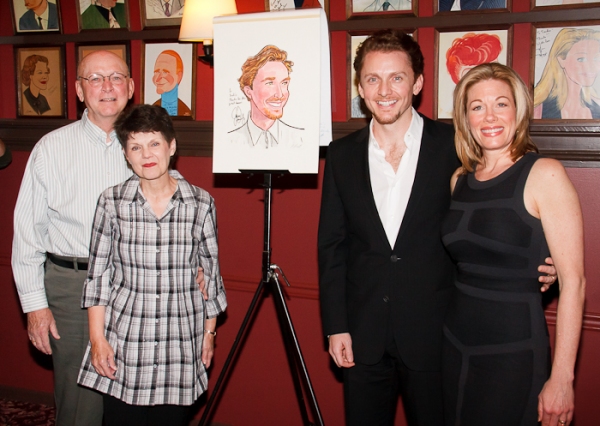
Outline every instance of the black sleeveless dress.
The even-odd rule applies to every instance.
[[[443,241],[458,267],[455,295],[449,307],[444,326],[443,373],[445,424],[467,426],[501,426],[537,425],[537,398],[550,372],[550,354],[548,332],[542,307],[538,267],[549,254],[540,220],[530,215],[524,205],[524,186],[532,166],[539,157],[536,153],[528,153],[499,176],[484,182],[477,181],[472,173],[458,177],[450,208],[442,229]]]

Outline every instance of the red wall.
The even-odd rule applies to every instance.
[[[322,338],[318,304],[316,244],[321,177],[321,176],[274,178],[272,214],[272,261],[283,268],[292,286],[286,290],[288,306],[324,420],[328,426],[342,425],[344,420],[341,382],[337,369],[333,367]],[[259,179],[249,180],[242,176],[212,175],[212,158],[182,157],[175,166],[190,182],[206,189],[215,197],[218,213],[222,271],[228,291],[229,309],[219,322],[215,360],[210,379],[213,386],[261,277],[261,260],[263,245],[263,194]],[[227,425],[301,425],[302,421],[272,300],[266,297],[262,302],[245,344],[227,382],[212,420]],[[10,266],[13,211],[21,179],[29,153],[15,151],[13,164],[0,172],[0,192],[3,202],[0,208],[0,271],[0,343],[0,385],[52,393],[52,371],[49,359],[36,353],[28,343],[24,317],[21,313]],[[597,402],[600,352],[600,295],[597,289],[600,267],[596,259],[600,246],[600,194],[597,188],[600,181],[600,168],[572,168],[568,171],[579,192],[583,207],[586,232],[586,272],[588,280],[586,315],[576,379],[576,422],[577,426],[596,425],[600,416],[600,406]],[[333,99],[333,121],[346,121],[346,32],[335,32],[331,34],[332,51]],[[420,28],[417,37],[426,55],[425,83],[420,110],[430,116],[433,108],[433,77],[434,28]],[[198,69],[197,120],[212,120],[212,103],[204,101],[212,98],[213,70],[199,62]],[[16,118],[14,68],[10,65],[3,68],[3,81],[0,85],[0,118]],[[516,43],[513,65],[528,80],[529,45]],[[66,33],[75,33],[75,0],[61,0],[63,27]],[[75,77],[75,60],[69,59],[67,69],[69,118],[75,119],[75,94],[71,87]],[[12,36],[9,3],[3,0],[0,4],[0,36]],[[140,76],[141,41],[132,41],[132,76]],[[331,20],[345,20],[345,0],[330,0]],[[237,2],[240,13],[261,10],[265,0],[242,0]],[[529,38],[530,24],[516,24],[514,39]],[[13,54],[13,45],[0,45],[0,56],[7,66]],[[420,16],[432,16],[431,2],[420,1]],[[129,0],[130,16],[139,16],[139,3]],[[555,303],[550,303],[548,313],[552,334]],[[74,43],[67,43],[67,58],[74,57]],[[132,30],[141,30],[140,20],[132,19]],[[404,425],[400,409],[397,424]]]

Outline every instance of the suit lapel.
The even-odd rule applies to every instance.
[[[379,238],[391,249],[389,242],[375,203],[370,177],[370,173],[368,156],[369,128],[367,127],[359,136],[360,139],[356,146],[358,153],[349,157],[355,162],[353,169],[357,171],[355,180],[356,184],[356,192],[365,210],[365,218],[373,227]]]
[[[422,207],[422,201],[424,194],[426,194],[429,183],[436,169],[436,152],[433,145],[428,120],[425,119],[421,144],[415,177],[412,187],[411,192],[407,206],[398,235],[394,245],[395,249],[398,245],[411,221],[412,217],[419,212]]]

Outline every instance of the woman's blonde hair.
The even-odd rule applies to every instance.
[[[480,146],[473,137],[470,130],[468,115],[468,94],[472,87],[479,82],[494,80],[505,82],[510,88],[515,104],[517,125],[515,135],[510,147],[512,160],[516,160],[527,152],[538,151],[529,134],[529,124],[532,114],[532,100],[528,89],[518,74],[509,67],[496,63],[486,63],[477,66],[470,70],[459,82],[454,91],[454,104],[453,115],[455,130],[455,145],[458,156],[465,172],[472,172],[477,164],[483,164],[483,153]]]
[[[574,44],[584,40],[596,40],[600,42],[600,32],[592,29],[572,28],[565,28],[560,31],[556,37],[549,53],[547,62],[545,66],[540,80],[534,90],[534,106],[540,105],[548,98],[555,98],[556,100],[558,109],[561,110],[565,104],[568,90],[567,85],[567,77],[557,58],[560,58],[564,60]],[[592,103],[592,97],[596,96],[593,87],[582,87],[581,95],[584,102],[588,104]]]

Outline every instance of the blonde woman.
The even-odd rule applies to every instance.
[[[600,99],[593,86],[600,71],[600,32],[592,29],[576,28],[564,28],[557,35],[551,49],[541,78],[534,90],[534,119],[600,119]]]
[[[442,230],[444,244],[457,264],[456,293],[449,306],[444,327],[443,374],[446,425],[538,425],[568,425],[572,420],[574,405],[573,389],[574,369],[580,333],[585,289],[582,216],[577,194],[560,162],[539,156],[528,132],[532,102],[526,86],[512,69],[496,63],[478,65],[467,73],[456,87],[454,94],[455,145],[462,164],[451,179],[452,202]],[[538,282],[537,266],[551,253],[557,270],[560,293],[557,316],[554,358],[551,363],[549,340]]]

